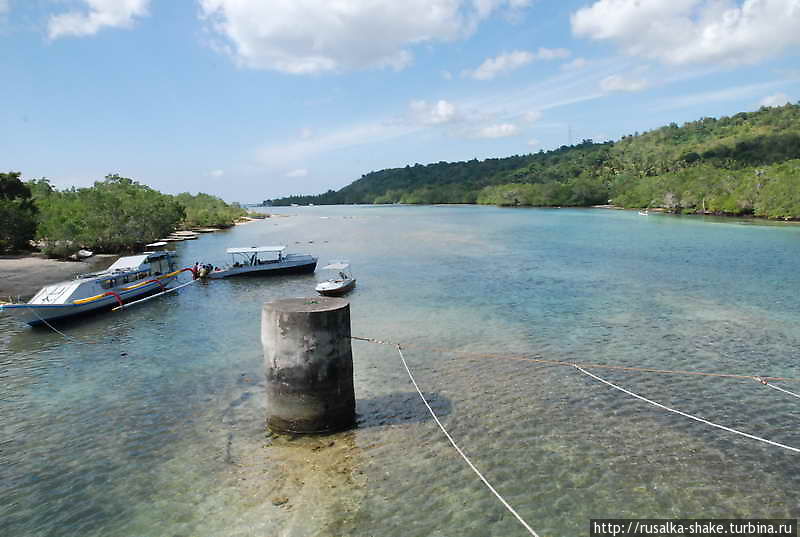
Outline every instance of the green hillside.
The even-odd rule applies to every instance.
[[[372,172],[341,189],[314,196],[293,196],[272,201],[274,205],[303,204],[404,203],[422,204],[441,203],[471,203],[542,206],[586,206],[606,203],[610,199],[617,205],[628,207],[658,207],[677,212],[703,212],[721,214],[751,214],[773,218],[800,218],[800,104],[788,104],[716,119],[705,118],[679,126],[674,123],[649,132],[625,136],[617,142],[594,143],[590,140],[551,151],[505,158],[409,166]]]

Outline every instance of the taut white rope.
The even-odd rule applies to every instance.
[[[575,365],[576,369],[585,374],[605,384],[636,398],[660,408],[708,425],[720,429],[775,446],[792,451],[796,453],[800,453],[800,449],[759,437],[718,424],[709,421],[698,417],[666,406],[646,398],[612,383],[585,370],[579,366]]]
[[[800,398],[798,394],[785,389],[781,388],[770,383],[766,383],[764,384],[768,387],[782,392],[795,397]]]
[[[112,308],[112,311],[116,311],[122,309],[156,298],[163,295],[177,290],[192,284],[199,280],[193,280],[182,284],[175,287],[166,289],[158,293],[145,298],[141,299],[122,305]]]
[[[481,473],[472,463],[459,447],[440,421],[427,401],[415,380],[404,358],[400,345],[396,345],[401,359],[410,379],[419,395],[435,421],[439,427],[455,449],[461,456],[468,465],[478,476],[481,480],[509,511],[531,535],[535,537],[539,537],[537,533],[529,526],[513,508],[495,489]]]

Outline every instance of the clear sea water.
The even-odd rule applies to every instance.
[[[795,518],[800,516],[800,455],[704,426],[630,398],[569,368],[487,356],[531,354],[545,359],[798,378],[800,341],[800,227],[606,210],[546,210],[475,207],[318,207],[274,209],[289,217],[272,218],[176,245],[182,264],[223,261],[226,247],[285,243],[294,251],[317,254],[321,260],[350,259],[359,285],[350,296],[353,334],[410,344],[404,353],[420,384],[453,436],[499,491],[543,537],[587,536],[590,518]],[[353,342],[358,429],[324,438],[271,437],[265,433],[264,375],[259,335],[261,304],[279,297],[312,296],[315,275],[196,283],[174,295],[61,328],[75,340],[0,318],[0,535],[63,537],[403,536],[506,536],[526,534],[448,445],[412,388],[393,348]],[[800,447],[800,400],[745,380],[650,374],[594,369],[594,373],[662,403],[759,436]],[[783,383],[782,387],[800,392],[800,383]]]

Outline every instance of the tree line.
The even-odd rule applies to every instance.
[[[229,227],[239,218],[247,212],[236,204],[228,204],[216,197],[201,193],[194,195],[183,193],[176,196],[165,194],[131,179],[112,174],[88,187],[57,190],[46,178],[23,182],[19,172],[0,173],[0,252],[30,249],[33,241],[48,255],[64,257],[81,248],[108,253],[117,253],[136,250],[180,228],[203,227]]]
[[[706,117],[680,126],[675,123],[647,132],[628,135],[614,142],[596,143],[591,140],[545,152],[502,158],[449,163],[443,162],[370,172],[342,189],[313,196],[292,196],[271,201],[273,205],[304,204],[407,203],[413,204],[458,203],[541,206],[586,206],[610,203],[624,207],[659,207],[672,212],[750,215],[786,219],[800,219],[800,200],[796,199],[800,180],[800,104],[788,104],[719,118]]]

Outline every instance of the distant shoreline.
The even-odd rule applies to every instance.
[[[76,275],[105,269],[119,256],[113,255],[98,255],[82,261],[67,261],[52,259],[40,253],[28,253],[12,255],[0,255],[0,300],[6,300],[11,297],[29,298],[45,285],[73,279]],[[716,215],[690,214],[684,215],[668,213],[663,208],[651,208],[650,212],[686,217],[717,217],[723,219],[734,219],[747,220],[763,224],[779,224],[800,225],[800,221],[786,221],[754,216]],[[610,205],[597,205],[586,207],[544,207],[522,206],[509,207],[495,206],[510,209],[557,209],[566,208],[635,211],[640,209],[631,209]],[[458,203],[426,205],[430,207],[491,207],[488,205]],[[270,216],[284,217],[289,215],[274,214]],[[244,224],[260,219],[248,219]],[[425,205],[406,205],[423,207]],[[394,205],[384,205],[389,208]]]

